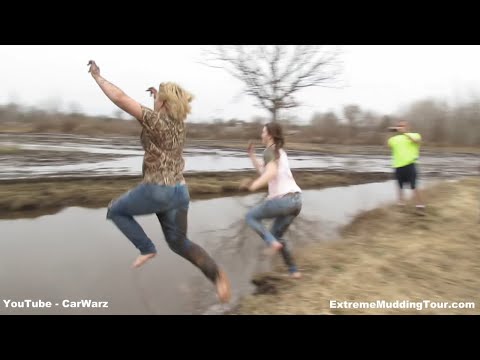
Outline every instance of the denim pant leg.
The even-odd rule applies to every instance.
[[[297,195],[289,195],[284,197],[267,200],[251,209],[246,216],[246,221],[250,227],[260,235],[268,245],[277,240],[274,234],[265,228],[261,221],[268,218],[275,218],[283,216],[288,216],[294,214],[298,215],[299,211],[298,206],[298,199],[301,199],[299,194]]]
[[[211,282],[215,282],[218,276],[219,269],[216,263],[208,253],[200,246],[194,243],[188,239],[187,235],[189,200],[190,200],[187,185],[177,185],[173,199],[172,197],[173,208],[163,212],[158,212],[157,216],[161,225],[167,243],[171,250],[177,254],[190,262],[200,270]]]
[[[298,271],[296,264],[288,243],[283,237],[284,234],[290,225],[296,217],[296,215],[289,215],[287,216],[283,216],[277,217],[272,225],[271,232],[279,242],[283,245],[280,251],[283,258],[284,262],[287,266],[290,273],[294,273]]]
[[[295,194],[291,200],[289,208],[290,208],[290,215],[286,215],[275,218],[270,231],[277,239],[283,246],[281,249],[281,253],[284,261],[287,266],[290,273],[294,273],[298,271],[298,269],[292,253],[288,242],[282,237],[288,229],[291,224],[301,211],[302,205],[301,194]]]
[[[143,255],[156,252],[155,246],[138,223],[132,216],[140,215],[153,214],[159,211],[168,204],[168,201],[160,201],[152,196],[152,188],[164,188],[164,198],[168,199],[168,187],[163,187],[159,185],[142,183],[126,193],[117,200],[113,201],[107,212],[107,218],[113,221],[119,229]]]
[[[275,238],[266,228],[262,223],[263,219],[275,217],[275,207],[271,205],[271,201],[266,201],[252,208],[246,215],[245,219],[248,225],[269,245],[276,240]]]

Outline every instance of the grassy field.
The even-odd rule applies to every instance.
[[[54,213],[66,207],[73,206],[78,206],[94,208],[106,207],[112,199],[116,198],[140,182],[140,178],[136,177],[88,177],[84,178],[68,178],[17,180],[0,181],[0,218],[35,217],[41,215]],[[197,199],[246,194],[238,191],[239,182],[244,178],[257,176],[251,171],[243,171],[239,172],[211,172],[186,174],[185,176],[192,200]],[[320,188],[358,184],[386,180],[392,176],[388,173],[354,173],[331,171],[293,171],[298,184],[304,189]]]
[[[298,264],[305,275],[301,280],[292,280],[283,276],[283,266],[273,272],[256,276],[254,281],[262,291],[244,299],[234,314],[480,314],[480,179],[469,178],[456,183],[442,183],[425,191],[428,206],[424,215],[417,213],[413,206],[402,207],[394,206],[376,209],[359,215],[351,224],[344,229],[341,238],[326,244],[316,244],[297,252]],[[380,300],[420,302],[424,300],[435,302],[475,302],[475,309],[434,308],[410,309],[378,309],[330,308],[330,300],[365,302]]]

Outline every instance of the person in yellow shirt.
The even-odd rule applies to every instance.
[[[396,134],[388,139],[388,146],[390,147],[392,154],[392,165],[394,169],[395,177],[398,182],[398,193],[399,205],[404,205],[403,199],[403,194],[404,184],[410,184],[410,188],[414,191],[414,195],[417,208],[422,209],[426,208],[416,184],[417,176],[417,170],[416,163],[419,157],[419,153],[421,142],[421,134],[409,132],[409,125],[407,121],[401,121],[394,127],[390,128],[391,132],[395,130]]]

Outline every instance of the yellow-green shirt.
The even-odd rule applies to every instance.
[[[402,167],[416,162],[419,157],[419,151],[420,145],[416,143],[411,140],[406,136],[402,134],[399,134],[392,137],[388,140],[388,145],[392,150],[392,164],[394,168]],[[421,141],[421,135],[418,133],[409,133],[407,134],[417,141]]]

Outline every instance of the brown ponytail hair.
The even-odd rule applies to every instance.
[[[284,147],[285,141],[282,128],[280,124],[276,122],[270,122],[265,125],[266,128],[268,133],[272,138],[274,142],[276,159],[278,159],[280,156],[279,150]]]

